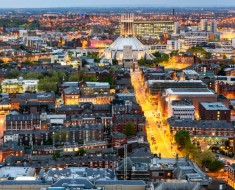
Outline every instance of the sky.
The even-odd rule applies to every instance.
[[[235,0],[0,0],[0,8],[35,8],[58,7],[97,7],[95,6],[104,7],[112,6],[115,7],[122,7],[129,6],[133,7],[138,6],[152,6],[161,7],[161,6],[174,7],[172,6],[178,7],[182,6],[183,7],[204,7],[213,6],[224,7],[235,6]]]

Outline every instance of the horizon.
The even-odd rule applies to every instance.
[[[222,2],[219,0],[210,1],[210,2],[202,0],[198,0],[195,2],[191,2],[187,0],[177,0],[179,1],[171,0],[167,0],[163,3],[159,0],[147,0],[144,2],[141,0],[136,0],[134,3],[133,0],[119,0],[119,2],[116,2],[112,0],[107,3],[107,1],[105,0],[101,0],[97,2],[95,4],[93,0],[88,0],[85,2],[79,2],[76,0],[70,0],[65,2],[64,0],[36,0],[32,1],[24,0],[1,0],[1,9],[12,9],[23,8],[21,9],[28,8],[96,8],[94,7],[105,8],[124,8],[131,7],[129,8],[147,7],[151,7],[155,8],[156,7],[163,8],[178,7],[185,8],[189,7],[196,8],[204,8],[215,7],[219,8],[220,7],[222,8],[235,7],[235,1],[233,0],[225,0]],[[17,4],[14,2],[17,1]]]

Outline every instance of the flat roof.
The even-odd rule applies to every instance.
[[[151,86],[151,84],[158,83],[203,83],[202,80],[183,80],[185,81],[181,80],[149,80],[147,81]]]
[[[184,94],[199,95],[214,95],[214,93],[208,89],[204,88],[168,88],[170,89],[166,89],[167,94],[179,94],[177,95]]]
[[[192,70],[183,70],[184,73],[190,75],[198,75],[198,73],[196,71]]]
[[[200,102],[201,105],[207,110],[221,110],[228,111],[229,110],[223,103],[219,102]]]

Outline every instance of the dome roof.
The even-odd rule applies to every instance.
[[[113,42],[109,48],[109,49],[117,51],[122,51],[125,45],[126,46],[132,46],[132,51],[141,51],[146,50],[146,46],[145,46],[135,37],[120,37],[118,38]]]

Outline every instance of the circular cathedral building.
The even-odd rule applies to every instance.
[[[101,57],[101,59],[106,60],[113,61],[111,60],[116,60],[120,63],[124,63],[122,64],[134,62],[139,60],[142,58],[147,58],[145,59],[150,60],[154,59],[154,57],[150,52],[149,54],[148,46],[143,45],[135,36],[134,38],[133,26],[134,16],[131,12],[130,14],[122,15],[121,20],[121,36],[119,37],[106,49]]]

